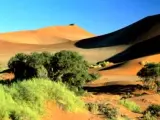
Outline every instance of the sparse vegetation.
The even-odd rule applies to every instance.
[[[119,112],[118,114],[118,109],[114,107],[110,104],[99,104],[99,111],[105,115],[108,119],[112,120],[116,120],[118,116]]]
[[[131,119],[127,117],[129,116],[124,115],[120,117],[119,116],[118,120],[131,120]]]
[[[99,62],[96,64],[90,65],[90,68],[98,68],[107,67],[113,64],[114,63],[112,63],[108,61],[101,61],[103,62]]]
[[[44,114],[44,105],[46,101],[50,100],[54,101],[64,109],[70,111],[78,112],[79,111],[83,111],[84,109],[84,104],[78,97],[77,98],[73,92],[69,91],[65,85],[59,82],[53,82],[47,79],[31,79],[31,80],[19,82],[15,83],[8,87],[9,86],[4,85],[0,85],[0,97],[1,101],[0,108],[0,119],[2,120],[12,118],[10,119],[17,120],[38,120],[40,115]]]
[[[140,113],[141,111],[140,105],[139,107],[135,102],[125,99],[122,99],[122,101],[121,99],[119,103],[127,108],[132,111],[136,113]]]
[[[118,116],[119,112],[118,114],[118,109],[109,104],[95,103],[87,103],[86,105],[88,110],[92,113],[96,114],[99,113],[105,115],[107,119],[116,120]]]
[[[87,108],[90,112],[95,114],[98,113],[99,107],[97,103],[87,103],[86,106]]]
[[[157,120],[157,118],[153,116],[150,112],[146,112],[143,116],[142,119],[145,120]]]
[[[144,84],[144,86],[145,88],[157,91],[158,87],[158,84],[156,83],[160,82],[158,80],[159,75],[160,77],[160,63],[147,63],[149,64],[145,64],[143,68],[136,74],[140,77],[141,77]]]
[[[153,116],[160,117],[160,105],[153,104],[151,105],[150,105],[144,113],[146,113],[151,112],[149,113]]]
[[[153,104],[151,105],[145,110],[143,114],[144,114],[142,118],[144,119],[142,120],[159,120],[160,116],[160,105]]]

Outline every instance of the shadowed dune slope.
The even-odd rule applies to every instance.
[[[76,40],[87,38],[95,36],[94,35],[77,26],[78,25],[70,25],[66,26],[62,26],[48,27],[36,30],[25,31],[21,31],[6,33],[1,33],[0,35],[0,39],[8,42],[17,43],[35,44],[43,44],[41,45],[48,44],[54,44],[63,43],[71,41],[78,41]]]
[[[157,54],[160,53],[160,35],[158,36],[157,36],[148,40],[139,42],[139,43],[133,45],[122,52],[106,60],[110,61],[114,62],[114,63],[127,61],[130,60],[146,56],[151,55]]]
[[[160,35],[160,14],[152,16],[149,16],[132,24],[119,30],[108,34],[87,39],[82,39],[84,40],[79,41],[75,44],[77,47],[89,49],[89,48],[93,48],[106,47],[120,45],[131,45],[141,41],[147,40],[158,35]]]
[[[141,65],[140,64],[141,61],[156,62],[160,62],[160,54],[154,54],[156,55],[151,55],[135,59],[124,62],[125,63],[120,65],[120,66],[109,69],[107,68],[100,71],[101,74],[104,75],[136,75],[137,73],[143,66]]]
[[[127,46],[124,50],[117,53],[109,58],[106,58],[106,61],[109,61],[115,63],[122,63],[124,64],[117,65],[114,67],[108,68],[101,70],[101,73],[107,75],[111,74],[120,75],[136,75],[136,74],[142,67],[139,63],[139,62],[144,61],[156,62],[160,62],[160,46],[159,48],[160,42],[160,14],[157,15],[149,16],[130,25],[126,27],[112,33],[87,39],[84,39],[75,43],[76,46],[82,48],[89,49],[105,47],[105,48],[122,45]],[[107,48],[106,50],[106,54],[107,52],[111,53],[111,51],[107,51]]]

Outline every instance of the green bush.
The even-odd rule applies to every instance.
[[[92,113],[97,114],[99,113],[104,115],[109,119],[116,119],[117,118],[119,113],[118,114],[118,109],[109,104],[94,103],[90,103],[92,102],[88,103],[87,102],[86,106],[88,110]]]
[[[27,65],[27,61],[29,56],[27,54],[21,53],[19,53],[17,54],[8,61],[8,65],[9,69],[11,69],[14,73],[16,78],[20,79],[24,78],[28,78],[29,76],[28,75],[32,73],[33,69],[28,66]]]
[[[96,113],[94,114],[98,113],[99,108],[98,104],[94,103],[87,103],[86,105],[88,110],[92,113]]]
[[[149,64],[145,64],[144,66],[137,74],[141,79],[142,77],[143,84],[144,82],[144,87],[148,89],[151,89],[157,91],[158,87],[157,82],[158,82],[158,78],[160,75],[160,63],[147,63]]]
[[[61,81],[69,86],[74,86],[78,88],[76,89],[82,89],[82,87],[86,82],[91,80],[92,79],[96,77],[97,76],[92,75],[92,77],[88,72],[88,65],[87,61],[84,60],[83,57],[76,52],[68,51],[63,50],[55,54],[52,58],[50,64],[51,62],[51,69],[49,74],[52,79],[57,81]]]
[[[100,76],[100,74],[96,73],[93,73],[89,74],[90,77],[87,82],[94,81],[92,80],[97,80]]]
[[[17,79],[27,79],[35,77],[46,77],[44,78],[48,77],[48,73],[47,68],[49,65],[50,60],[51,56],[51,54],[46,52],[41,53],[37,53],[35,52],[28,55],[23,53],[19,53],[17,54],[9,60],[8,65],[9,68],[14,72],[16,80]]]
[[[160,115],[160,105],[153,104],[149,106],[145,112],[146,113],[151,112],[149,113],[153,116],[157,116],[158,118]]]
[[[141,111],[140,105],[139,107],[135,102],[127,100],[128,99],[122,99],[122,101],[121,99],[119,103],[127,108],[133,112],[140,113]]]
[[[131,120],[128,116],[124,115],[120,117],[119,116],[118,120]]]
[[[97,74],[89,73],[88,70],[88,65],[87,61],[84,60],[83,57],[76,52],[68,51],[63,50],[63,51],[58,52],[54,55],[51,54],[47,52],[37,53],[35,52],[28,55],[23,53],[19,53],[17,54],[9,60],[8,65],[8,67],[12,70],[15,75],[15,79],[17,80],[29,79],[34,77],[39,78],[49,78],[53,80],[54,81],[59,81],[65,83],[71,91],[72,90],[76,92],[74,93],[80,94],[84,93],[83,92],[82,88],[85,83],[96,79],[100,76]]]
[[[108,119],[112,119],[113,120],[117,119],[119,112],[118,114],[118,109],[109,104],[99,104],[99,111],[105,115]]]
[[[143,117],[143,120],[156,120],[158,119],[149,112],[147,112],[143,115],[142,119]]]
[[[47,79],[35,79],[36,78],[33,79],[12,84],[11,86],[1,85],[0,86],[0,98],[1,102],[0,107],[0,119],[3,120],[11,118],[11,119],[16,120],[38,120],[40,116],[44,114],[44,106],[45,102],[50,100],[55,102],[65,110],[74,112],[83,111],[85,107],[84,103],[80,100],[80,98],[76,96],[73,92],[69,91],[67,87],[62,83],[58,82],[57,83]]]

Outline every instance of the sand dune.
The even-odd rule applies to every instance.
[[[132,60],[126,62],[122,65],[119,67],[113,69],[105,70],[100,71],[100,72],[102,75],[106,75],[106,76],[111,74],[112,75],[136,75],[139,70],[144,66],[140,65],[140,62],[144,61],[151,62],[160,62],[160,54],[157,54],[153,55],[147,56]]]
[[[136,22],[128,26],[116,31],[105,35],[97,36],[92,38],[86,39],[79,41],[75,44],[77,47],[90,49],[93,48],[108,47],[120,45],[131,45],[136,43],[142,41],[149,39],[158,35],[160,35],[160,27],[159,29],[160,23],[160,14],[158,15],[150,16]]]
[[[8,42],[17,43],[35,44],[43,44],[41,45],[48,44],[54,44],[63,43],[71,41],[75,41],[86,38],[93,37],[94,35],[84,30],[76,25],[70,25],[66,26],[48,27],[36,30],[24,31],[13,32],[7,33],[1,33],[0,35],[0,39]]]
[[[85,39],[81,40],[74,44],[76,45],[76,46],[84,49],[105,48],[106,48],[106,54],[112,54],[112,52],[107,48],[113,48],[113,46],[125,46],[124,51],[120,51],[112,56],[106,56],[106,61],[109,61],[115,63],[123,63],[123,65],[119,65],[115,67],[112,67],[112,69],[104,69],[104,70],[100,72],[108,75],[111,74],[123,75],[127,74],[131,75],[135,75],[142,66],[138,63],[144,59],[151,61],[160,61],[160,54],[159,56],[160,51],[159,47],[160,39],[160,15],[153,15],[155,16],[150,16],[143,19],[119,30],[115,31],[115,32],[100,36],[92,37],[94,38]]]
[[[18,52],[46,51],[55,52],[62,50],[71,50],[76,51],[83,55],[85,59],[92,63],[98,62],[103,60],[107,60],[112,62],[117,63],[123,62],[123,65],[119,65],[119,66],[112,69],[105,69],[100,73],[109,74],[117,74],[121,75],[122,74],[135,75],[142,66],[138,63],[143,60],[156,61],[160,61],[160,54],[159,56],[160,51],[159,47],[160,39],[160,15],[153,15],[155,16],[150,16],[136,22],[128,26],[114,32],[104,35],[99,36],[95,36],[92,34],[75,25],[51,27],[42,28],[37,30],[25,31],[14,32],[8,33],[4,33],[0,34],[0,46],[1,48],[0,53],[1,61],[4,57],[6,60],[14,54]]]

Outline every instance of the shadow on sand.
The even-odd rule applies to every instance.
[[[110,85],[95,87],[90,87],[88,86],[84,87],[84,90],[87,90],[89,92],[95,92],[96,94],[103,93],[108,93],[117,95],[117,94],[121,95],[119,94],[131,93],[138,89],[142,89],[143,87],[142,86],[137,84],[138,85]]]
[[[157,36],[151,39],[149,39],[145,41],[140,42],[128,48],[122,52],[117,54],[114,56],[108,59],[106,59],[106,61],[110,61],[114,63],[117,63],[126,61],[138,58],[147,56],[156,54],[160,53],[160,49],[159,45],[160,43],[160,35],[158,36]]]
[[[84,39],[77,42],[75,44],[76,47],[87,49],[95,48],[108,47],[119,45],[132,45],[132,44],[140,41],[142,39],[137,39],[142,35],[144,35],[151,36],[147,34],[148,31],[155,26],[160,23],[160,14],[157,15],[149,16],[138,21],[128,26],[114,32],[104,35],[98,36],[91,38]]]
[[[125,64],[127,62],[121,62],[123,63],[118,63],[109,67],[104,68],[99,70],[100,71],[113,69],[117,68]]]

